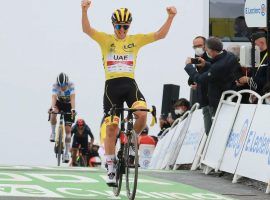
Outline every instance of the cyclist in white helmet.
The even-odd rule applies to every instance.
[[[74,122],[75,114],[76,114],[75,107],[75,90],[74,85],[71,81],[70,83],[68,76],[64,73],[60,73],[58,76],[55,84],[53,84],[52,93],[52,98],[51,107],[49,110],[50,112],[54,112],[56,113],[62,111],[69,113],[73,113],[64,115],[65,127],[66,136],[65,141],[65,152],[63,156],[63,161],[68,163],[69,159],[69,154],[71,139],[71,127]],[[50,137],[50,141],[53,142],[55,141],[55,133],[56,125],[57,121],[56,114],[50,114],[50,120],[52,131]]]

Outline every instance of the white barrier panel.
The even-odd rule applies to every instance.
[[[149,166],[150,169],[160,169],[161,164],[162,166],[163,159],[165,156],[166,149],[167,149],[170,144],[172,138],[175,131],[177,127],[177,126],[172,129],[169,129],[169,130],[165,136],[157,143],[157,146],[155,150]]]
[[[149,169],[156,169],[157,163],[159,159],[160,153],[164,148],[164,144],[166,141],[166,137],[168,134],[168,132],[167,133],[163,138],[159,140],[153,153],[152,158],[149,165]],[[167,129],[163,132],[167,131],[169,131],[169,129]]]
[[[242,151],[248,132],[256,109],[257,105],[251,104],[241,104],[235,121],[231,132],[229,137],[224,155],[220,168],[220,170],[234,174],[236,170]]]
[[[146,169],[148,168],[154,151],[155,147],[154,145],[146,144],[141,144],[139,147],[139,162],[140,166],[142,169]]]
[[[173,166],[177,156],[176,152],[179,148],[181,145],[183,141],[187,131],[189,125],[191,114],[189,114],[188,117],[181,122],[178,123],[177,128],[172,139],[169,147],[167,148],[165,156],[162,164],[161,169],[165,169],[168,165],[169,168],[169,165]]]
[[[244,145],[243,150],[236,172],[237,175],[243,176],[264,182],[270,182],[270,125],[269,121],[270,105],[258,105],[248,134]]]
[[[170,157],[170,153],[172,152],[172,144],[174,140],[177,140],[181,132],[180,131],[184,125],[186,120],[182,120],[184,121],[179,122],[176,126],[171,129],[168,134],[170,134],[170,137],[166,138],[166,144],[164,146],[164,151],[161,152],[160,155],[159,161],[157,165],[157,169],[165,169],[167,165],[169,157]]]
[[[220,106],[220,110],[217,111],[216,118],[212,125],[210,132],[210,134],[208,138],[206,148],[205,147],[202,163],[208,166],[206,174],[210,171],[210,168],[216,169],[218,168],[223,156],[228,138],[235,118],[237,113],[237,105],[233,103],[229,103],[223,102]]]
[[[204,124],[202,110],[197,110],[193,112],[190,124],[182,144],[180,147],[180,150],[176,161],[175,164],[189,164],[193,163],[194,160],[199,146],[202,139],[205,133],[204,128]]]

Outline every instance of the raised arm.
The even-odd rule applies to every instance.
[[[83,32],[90,36],[91,38],[93,34],[95,30],[95,29],[91,27],[88,17],[87,12],[91,4],[91,1],[89,0],[84,0],[81,2],[82,12],[82,26]]]
[[[171,26],[172,22],[174,18],[177,13],[177,12],[176,8],[172,6],[173,7],[167,7],[167,9],[168,17],[166,21],[163,25],[155,34],[155,40],[159,40],[165,38],[167,34],[168,33]]]

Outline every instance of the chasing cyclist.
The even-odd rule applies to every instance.
[[[65,127],[66,138],[65,139],[65,152],[63,156],[63,161],[67,163],[69,160],[69,155],[68,153],[70,149],[71,135],[71,128],[76,113],[75,108],[75,90],[74,85],[71,81],[70,83],[68,76],[64,73],[60,73],[57,78],[56,82],[53,86],[52,93],[52,98],[51,107],[49,110],[50,113],[52,112],[57,113],[61,111],[63,111],[72,114],[68,114],[64,115]],[[57,120],[56,114],[50,114],[50,121],[51,123],[52,132],[50,136],[50,140],[51,142],[55,142],[55,132]]]
[[[91,139],[90,143],[90,147],[93,145],[94,141],[94,137],[89,127],[85,122],[83,119],[78,119],[76,122],[76,123],[72,128],[71,132],[73,136],[72,148],[71,151],[72,157],[72,161],[71,165],[76,167],[76,163],[78,152],[79,145],[82,149],[82,155],[85,161],[87,161],[86,155],[89,149],[88,148],[88,135]]]
[[[109,34],[95,30],[90,24],[87,14],[88,8],[90,7],[91,1],[87,0],[83,0],[81,4],[82,10],[82,25],[83,31],[100,45],[102,52],[103,60],[103,64],[105,71],[106,80],[105,84],[104,101],[103,99],[106,128],[105,149],[106,163],[108,166],[108,175],[106,183],[110,186],[115,186],[116,183],[114,162],[115,160],[115,143],[118,130],[119,116],[118,112],[112,121],[109,112],[109,111],[112,106],[122,107],[125,101],[129,107],[140,109],[146,108],[146,102],[144,97],[140,91],[134,79],[134,73],[136,65],[136,60],[139,49],[145,45],[164,38],[167,34],[170,28],[172,22],[177,12],[175,7],[167,7],[168,18],[162,27],[156,32],[145,34],[127,35],[129,29],[132,21],[132,16],[130,12],[127,8],[121,8],[114,11],[111,18],[114,30],[114,34]],[[139,135],[146,125],[147,116],[146,112],[136,112],[136,121],[134,125],[134,130]]]

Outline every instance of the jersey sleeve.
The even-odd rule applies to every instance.
[[[70,95],[75,94],[75,88],[74,83],[70,83],[69,90],[70,91]]]
[[[52,93],[53,95],[57,95],[58,91],[56,84],[54,84],[52,88]]]
[[[90,136],[91,140],[94,140],[94,137],[89,126],[87,124],[86,126],[86,130],[88,135]]]
[[[154,33],[155,35],[154,31],[153,33],[144,34],[140,34],[134,35],[136,42],[136,43],[139,48],[150,43],[154,42],[155,40]]]
[[[106,41],[109,36],[110,38],[109,34],[108,34],[104,32],[100,32],[95,30],[91,37],[91,38],[97,42],[98,44],[102,46],[102,44]]]
[[[72,127],[71,134],[72,135],[76,133],[77,129],[77,125],[73,125]]]

